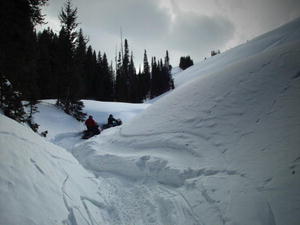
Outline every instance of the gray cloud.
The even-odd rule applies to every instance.
[[[81,2],[79,6],[80,13],[82,14],[82,20],[85,26],[89,26],[98,27],[98,28],[114,34],[118,33],[121,26],[125,33],[134,37],[140,37],[141,39],[152,40],[159,36],[163,36],[168,28],[170,21],[170,17],[167,11],[157,7],[157,2],[152,0],[125,0],[121,1],[117,0],[103,0],[83,7]]]
[[[216,49],[223,50],[241,43],[269,30],[273,29],[299,16],[300,8],[300,0],[237,0],[212,0],[208,1],[204,0],[187,0],[183,1],[177,0],[89,0],[85,1],[79,0],[73,0],[73,5],[78,8],[80,26],[89,37],[91,45],[97,50],[105,51],[110,59],[114,58],[117,45],[120,46],[120,26],[123,31],[123,36],[129,40],[130,49],[134,51],[135,59],[137,65],[141,63],[144,49],[147,49],[149,58],[151,56],[163,57],[167,48],[170,54],[171,62],[174,66],[178,65],[179,57],[185,55],[191,55],[195,62],[202,60],[203,56],[208,56],[211,50]],[[58,16],[60,10],[64,3],[64,0],[49,0],[49,5],[45,10],[50,25],[58,31],[59,27]]]
[[[231,41],[231,47],[245,41],[253,38],[261,34],[276,28],[300,16],[300,0],[250,0],[227,0],[226,2],[221,0],[214,0],[218,3],[219,12],[233,23],[236,29],[235,37]]]
[[[210,16],[198,15],[194,13],[190,12],[186,13],[181,12],[180,14],[176,16],[169,39],[171,39],[170,43],[173,48],[180,52],[184,53],[189,54],[194,57],[198,62],[200,57],[202,58],[211,52],[209,51],[223,48],[229,40],[233,37],[235,29],[233,24],[227,19],[221,16]]]

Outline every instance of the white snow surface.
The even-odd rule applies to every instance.
[[[35,116],[35,121],[40,124],[40,132],[48,129],[49,135],[44,139],[28,128],[0,115],[0,160],[0,224],[7,225],[47,224],[84,225],[110,224],[115,225],[292,225],[298,225],[300,220],[300,137],[300,18],[282,27],[235,48],[206,60],[175,75],[175,89],[151,104],[108,103],[84,100],[85,112],[94,116],[97,122],[104,123],[110,113],[124,121],[122,126],[105,130],[99,135],[87,140],[81,140],[81,132],[84,128],[83,124],[66,115],[54,106],[54,100],[44,100],[39,105],[39,112]]]

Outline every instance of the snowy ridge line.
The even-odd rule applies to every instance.
[[[211,137],[200,132],[184,131],[185,130],[179,131],[168,131],[151,133],[137,134],[125,134],[122,132],[122,128],[120,128],[119,135],[123,138],[148,137],[144,139],[137,143],[130,143],[130,146],[133,146],[135,148],[141,148],[150,150],[161,149],[159,148],[169,149],[170,152],[176,152],[181,153],[183,152],[188,153],[196,157],[202,157],[202,155],[197,151],[196,146],[193,146],[193,143],[187,142],[179,144],[178,141],[173,141],[179,139],[192,140],[190,139],[196,140],[201,139],[205,141],[211,145],[215,145],[210,141]],[[154,143],[151,139],[157,137],[162,136],[167,137],[162,140],[158,140]],[[122,146],[122,142],[119,142],[120,146]]]
[[[181,139],[187,139],[187,140],[192,137],[195,138],[202,138],[207,141],[211,138],[209,138],[200,134],[196,135],[196,134],[192,135],[192,132],[183,132],[177,131],[179,132],[163,132],[160,134],[156,134],[140,136],[140,137],[144,137],[148,136],[155,137],[163,134],[168,137],[167,138],[163,140],[159,140],[154,143],[150,140],[145,140],[141,141],[138,143],[133,143],[129,145],[132,146],[137,149],[139,148],[143,148],[145,150],[153,150],[163,148],[167,151],[167,149],[171,152],[175,153],[176,152],[181,154],[184,153],[182,152],[191,154],[193,156],[197,157],[201,157],[200,153],[196,151],[195,147],[193,147],[191,143],[185,143],[179,144],[174,141],[176,138]],[[122,142],[118,144],[122,147]],[[130,137],[136,137],[135,135],[131,136],[130,134]],[[120,137],[126,137],[124,136],[120,135],[122,136]],[[167,135],[171,135],[172,136],[167,136]],[[175,136],[172,135],[177,135]]]
[[[245,174],[238,172],[234,170],[221,169],[209,169],[205,168],[199,169],[181,169],[173,168],[168,165],[168,161],[161,158],[151,157],[146,155],[139,158],[125,157],[121,157],[116,155],[110,154],[99,154],[95,155],[89,153],[87,158],[82,158],[74,152],[74,156],[78,158],[87,169],[92,171],[97,177],[101,174],[111,175],[125,177],[129,178],[133,181],[152,180],[162,184],[175,187],[179,187],[184,185],[186,180],[204,176],[206,177],[211,176],[220,175],[239,176],[245,178]]]
[[[190,131],[183,131],[185,130],[179,131],[178,130],[170,131],[158,132],[152,133],[152,132],[140,134],[124,134],[126,133],[122,132],[122,128],[120,128],[119,133],[121,137],[127,137],[125,138],[132,137],[142,137],[155,136],[159,136],[165,134],[165,135],[174,134],[188,135],[193,136],[199,138],[201,138],[205,140],[209,140],[211,138],[203,134]],[[212,119],[206,118],[199,121],[209,121]]]

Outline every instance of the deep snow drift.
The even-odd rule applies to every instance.
[[[1,127],[0,133],[1,147],[0,198],[0,224],[99,224],[208,225],[298,225],[300,220],[299,210],[300,206],[300,137],[300,18],[289,24],[246,43],[220,55],[211,58],[175,75],[176,89],[149,106],[145,105],[118,105],[113,111],[113,103],[101,103],[85,101],[87,113],[98,116],[98,122],[103,122],[110,111],[122,118],[127,118],[122,126],[103,131],[100,135],[87,140],[81,140],[79,135],[84,126],[69,118],[65,117],[47,101],[40,105],[41,113],[36,115],[36,119],[41,125],[41,130],[49,130],[48,140],[56,145],[50,143],[18,124],[0,115]],[[71,154],[55,145],[61,146],[68,150]],[[55,120],[59,120],[59,124],[54,126]]]

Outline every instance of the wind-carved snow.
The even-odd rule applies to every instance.
[[[62,224],[75,225],[79,224],[98,225],[102,224],[171,225],[298,225],[300,218],[299,212],[300,164],[299,138],[300,128],[300,42],[299,19],[285,26],[236,48],[207,60],[175,75],[176,89],[150,105],[134,105],[106,103],[98,103],[94,101],[85,101],[86,112],[95,116],[96,121],[103,123],[110,112],[124,120],[123,126],[105,130],[99,135],[87,140],[80,139],[80,132],[84,129],[83,125],[59,112],[50,101],[44,101],[39,105],[40,112],[35,118],[41,125],[41,130],[49,130],[48,142],[33,134],[27,129],[1,116],[0,140],[5,149],[1,150],[1,158],[5,159],[0,165],[1,224]],[[47,112],[51,113],[51,121],[47,119]]]

